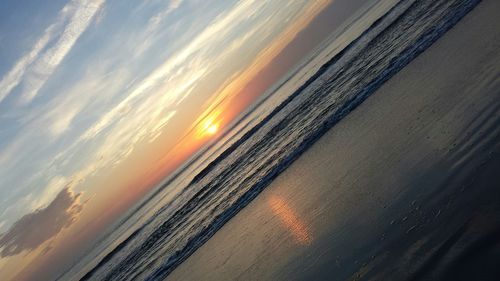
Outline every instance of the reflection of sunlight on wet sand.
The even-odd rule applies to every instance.
[[[298,243],[303,245],[307,245],[311,244],[313,238],[309,230],[302,220],[301,220],[287,202],[281,197],[276,195],[272,195],[268,200],[268,204],[275,215],[280,219],[283,224],[290,232]]]

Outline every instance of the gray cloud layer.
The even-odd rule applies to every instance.
[[[47,207],[26,215],[21,218],[6,232],[0,235],[0,256],[4,257],[16,255],[26,250],[31,251],[37,248],[46,241],[54,237],[65,228],[66,228],[76,221],[78,215],[84,206],[78,200],[81,194],[75,194],[65,187]]]

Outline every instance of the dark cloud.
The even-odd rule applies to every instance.
[[[81,194],[74,194],[68,187],[61,191],[51,203],[45,208],[37,210],[20,218],[9,230],[0,236],[0,256],[4,257],[16,255],[26,250],[30,251],[35,249],[45,242],[53,237],[76,221],[77,218],[83,207],[78,200]]]

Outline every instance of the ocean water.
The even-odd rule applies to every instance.
[[[477,4],[479,0],[405,0],[387,4],[375,4],[360,12],[355,18],[328,41],[238,120],[225,135],[197,155],[176,174],[168,179],[146,200],[135,209],[102,241],[97,245],[95,251],[73,269],[65,274],[61,279],[100,280],[162,280],[206,241],[232,217],[252,200],[281,172],[320,137],[390,78],[439,38]]]

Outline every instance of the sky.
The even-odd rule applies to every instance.
[[[108,225],[205,144],[216,136],[267,89],[284,75],[330,32],[330,24],[338,24],[348,13],[344,11],[360,1],[304,0],[285,1],[263,0],[149,0],[145,1],[83,0],[26,1],[2,0],[0,11],[0,275],[21,280],[37,274],[50,262],[71,263],[79,249],[91,244]],[[340,15],[333,18],[331,12],[340,10]]]

